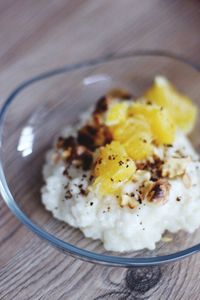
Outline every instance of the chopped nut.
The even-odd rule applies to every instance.
[[[61,157],[60,153],[56,152],[53,153],[51,158],[54,163],[58,163]]]
[[[191,160],[190,157],[186,157],[188,158],[167,158],[164,163],[162,169],[162,175],[163,177],[174,178],[178,176],[180,176],[184,174],[186,170],[188,162],[192,161]]]
[[[137,163],[137,169],[140,170],[149,171],[151,174],[151,180],[153,181],[157,181],[161,176],[161,171],[163,163],[163,162],[159,157],[155,156],[151,157],[153,158],[149,158],[149,160],[145,162],[141,162]]]
[[[79,144],[86,146],[88,148],[93,151],[94,150],[98,147],[103,146],[106,144],[111,142],[112,140],[112,135],[108,128],[104,125],[97,126],[97,127],[90,125],[86,125],[78,131],[78,140]]]
[[[133,96],[127,91],[123,89],[120,89],[116,88],[111,90],[110,90],[107,95],[109,97],[121,99],[127,100],[133,98]]]
[[[151,173],[149,171],[143,170],[137,170],[133,176],[133,181],[137,181],[135,182],[140,181],[140,182],[143,181],[149,181],[151,177]]]
[[[103,124],[103,119],[102,114],[98,113],[93,113],[93,116],[91,120],[90,119],[90,124],[94,126],[98,126]]]
[[[79,156],[80,156],[86,152],[84,151],[88,151],[87,150],[84,146],[80,145],[81,146],[77,146],[76,151],[76,155]]]
[[[166,234],[162,236],[161,241],[166,242],[171,242],[173,240],[172,236],[169,236]]]
[[[87,124],[80,129],[78,133],[78,140],[79,144],[83,145],[89,148],[95,149],[95,137],[97,133],[98,129],[96,127]]]
[[[163,204],[167,202],[170,188],[171,185],[170,184],[166,179],[160,179],[155,182],[148,185],[147,188],[145,196],[149,202],[161,203]]]
[[[67,149],[69,147],[73,147],[77,144],[76,143],[75,137],[71,136],[70,136],[66,138],[60,137],[58,138],[57,143],[56,145],[57,149]]]
[[[186,158],[186,157],[182,150],[180,149],[179,149],[175,151],[174,157],[179,158]]]
[[[89,150],[84,146],[80,145],[75,148],[74,151],[72,159],[72,164],[76,165],[77,166],[82,166],[83,168],[83,170],[89,170],[91,168],[93,161],[93,155],[91,151]]]
[[[72,165],[76,167],[80,167],[81,165],[81,160],[79,159],[73,159],[72,161]]]
[[[103,97],[98,100],[94,111],[93,114],[93,116],[97,114],[101,114],[105,113],[108,109],[109,105],[113,100],[114,99],[118,98],[119,99],[127,100],[133,98],[133,97],[128,91],[120,89],[113,89],[109,91],[106,96]]]
[[[94,114],[99,113],[101,114],[102,113],[106,112],[108,108],[108,105],[110,101],[109,97],[108,97],[105,96],[101,98],[97,101],[96,106],[94,112]]]
[[[86,147],[82,145],[77,145],[73,137],[70,137],[66,139],[62,138],[59,138],[57,145],[58,149],[60,146],[63,150],[60,155],[60,156],[64,161],[77,167],[81,167],[82,165],[83,170],[88,170],[91,168],[93,161],[93,153]]]
[[[136,208],[139,204],[139,202],[134,198],[130,196],[126,195],[122,195],[121,204],[120,202],[121,207],[125,207],[127,206],[132,209]]]
[[[66,199],[68,199],[72,198],[72,194],[70,190],[67,190],[65,196]]]
[[[63,159],[67,159],[71,156],[72,150],[72,149],[70,146],[69,148],[63,151],[62,153],[62,157]]]
[[[113,138],[112,139],[112,135],[108,128],[106,126],[102,125],[103,126],[100,126],[96,136],[95,143],[97,147],[102,146],[106,144],[111,142]]]
[[[191,180],[191,179],[188,174],[185,173],[182,178],[183,179],[183,183],[185,187],[189,189],[189,187],[190,189],[192,185]]]

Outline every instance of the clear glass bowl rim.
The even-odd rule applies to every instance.
[[[58,238],[39,227],[28,218],[19,207],[15,201],[8,187],[3,169],[1,157],[0,159],[0,192],[5,202],[14,215],[27,227],[41,238],[60,250],[80,259],[95,263],[105,264],[111,266],[131,267],[132,266],[148,266],[161,264],[175,261],[200,251],[200,243],[184,250],[167,255],[141,258],[142,257],[129,258],[121,256],[114,256],[101,254],[82,249],[72,245]],[[109,54],[105,56],[69,65],[48,71],[40,74],[19,84],[9,96],[0,109],[0,147],[2,147],[2,141],[3,125],[6,113],[9,107],[15,99],[16,96],[23,90],[29,86],[38,82],[39,81],[47,79],[54,76],[72,72],[81,69],[99,65],[105,63],[126,58],[141,57],[163,57],[178,61],[181,63],[185,64],[200,73],[200,65],[183,56],[181,56],[171,52],[159,50],[138,50],[136,51],[130,51],[117,54]]]

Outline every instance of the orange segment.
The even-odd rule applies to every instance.
[[[120,123],[126,120],[127,114],[128,104],[125,102],[118,102],[114,104],[109,108],[109,109],[106,115],[105,124],[108,126],[112,126]]]
[[[195,122],[197,114],[197,108],[192,103],[191,99],[177,91],[173,85],[169,81],[163,77],[156,77],[156,78],[153,84],[145,94],[146,98],[154,103],[159,105],[167,109],[169,113],[172,117],[175,122],[184,132],[189,133],[193,129]]]
[[[151,135],[150,135],[146,132],[140,132],[139,134],[135,134],[123,144],[126,150],[128,155],[134,160],[142,160],[151,155],[153,150],[153,147],[151,143]]]
[[[151,134],[151,129],[148,123],[142,115],[139,115],[133,118],[127,118],[125,122],[118,124],[118,126],[111,127],[110,129],[113,135],[114,139],[119,141],[122,142],[126,141],[134,135],[136,135],[140,133],[141,132],[145,132],[149,133],[150,136]]]
[[[111,192],[117,191],[118,188],[121,182],[127,181],[135,172],[136,169],[134,161],[129,158],[124,148],[119,142],[115,141],[101,148],[98,155],[94,169],[94,175],[96,178],[94,184],[99,186],[99,191],[100,189],[101,194],[105,195]]]
[[[159,144],[169,144],[173,142],[175,137],[176,129],[175,123],[173,121],[170,116],[169,112],[164,108],[154,104],[150,105],[144,102],[135,102],[130,106],[129,111],[129,115],[133,116],[142,115],[145,117],[151,128],[152,133],[155,141]]]

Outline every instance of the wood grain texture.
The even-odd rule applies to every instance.
[[[40,72],[56,67],[113,52],[119,52],[132,49],[161,49],[170,50],[187,56],[200,63],[200,2],[196,0],[166,0],[151,0],[147,1],[133,0],[104,0],[100,1],[84,0],[43,0],[39,1],[29,0],[0,0],[0,101],[3,102],[11,91],[19,82]],[[186,300],[190,298],[194,300],[200,299],[200,270],[199,254],[174,264],[146,269],[132,269],[110,268],[79,261],[60,253],[42,241],[20,224],[10,212],[1,198],[0,221],[0,299],[12,300],[45,299],[51,300],[64,299],[76,300],[81,299],[156,299]]]

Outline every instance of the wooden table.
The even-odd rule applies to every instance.
[[[14,87],[21,81],[38,73],[61,65],[99,56],[111,52],[119,52],[132,49],[167,49],[187,56],[200,63],[200,2],[196,0],[150,0],[146,1],[136,0],[104,0],[100,1],[88,0],[53,0],[43,0],[39,1],[29,0],[0,0],[0,98],[2,103]],[[0,225],[0,299],[12,300],[43,299],[53,300],[60,299],[148,299],[166,299],[177,300],[200,299],[200,253],[177,263],[159,267],[140,269],[132,269],[112,268],[86,263],[61,254],[43,242],[18,222],[1,199]]]

